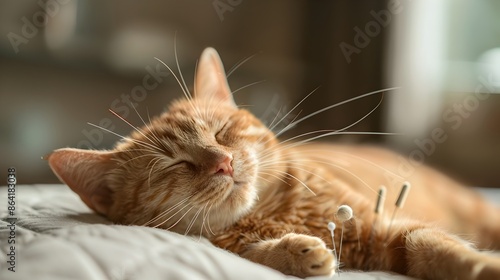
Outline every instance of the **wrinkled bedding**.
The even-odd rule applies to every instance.
[[[16,192],[15,250],[15,272],[9,271],[10,247],[14,244],[7,244],[11,233],[7,209],[7,187],[0,187],[0,279],[141,279],[296,279],[263,266],[250,262],[231,253],[215,247],[203,239],[185,236],[159,229],[135,226],[114,225],[103,217],[95,214],[65,185],[18,185]],[[409,279],[411,278],[384,272],[347,272],[332,277],[346,279]],[[490,190],[487,197],[500,202],[500,190]],[[329,279],[329,277],[312,277],[309,279]]]

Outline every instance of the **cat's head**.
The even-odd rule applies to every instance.
[[[259,190],[273,174],[266,171],[265,162],[270,162],[277,153],[270,153],[277,141],[273,133],[249,112],[236,106],[227,82],[222,62],[214,49],[208,48],[202,54],[195,79],[193,97],[179,100],[170,105],[167,111],[147,124],[137,129],[128,137],[119,142],[112,151],[97,151],[66,148],[57,150],[48,156],[49,165],[57,176],[82,198],[90,208],[118,223],[156,226],[182,233],[189,230],[193,233],[205,232],[208,226],[220,228],[233,222],[250,210],[258,195]]]

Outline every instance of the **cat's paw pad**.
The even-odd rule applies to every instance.
[[[301,277],[324,275],[332,275],[335,271],[335,259],[330,249],[327,249],[325,243],[319,238],[301,234],[289,233],[283,237],[280,243],[288,251],[291,266],[292,274]]]

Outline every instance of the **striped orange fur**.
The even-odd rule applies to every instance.
[[[340,205],[348,205],[354,210],[354,217],[345,223],[341,264],[341,269],[388,270],[424,279],[500,279],[500,259],[478,251],[472,244],[481,249],[500,249],[500,211],[486,202],[477,194],[433,169],[423,166],[407,177],[398,176],[398,155],[378,147],[313,143],[303,144],[278,140],[273,133],[248,111],[239,108],[234,104],[221,61],[215,50],[208,48],[202,55],[196,78],[194,94],[171,104],[167,111],[122,140],[111,151],[86,151],[66,148],[54,151],[48,158],[51,167],[57,176],[79,195],[88,206],[116,223],[159,227],[179,233],[204,236],[214,244],[253,261],[272,267],[284,273],[301,277],[333,274],[339,267],[331,251],[332,246],[327,222],[335,221],[336,248],[340,248],[339,239],[341,228],[335,214]],[[406,180],[412,184],[411,194],[390,228],[390,216],[402,185]],[[379,217],[374,212],[378,190],[381,185],[388,187],[384,214]]]

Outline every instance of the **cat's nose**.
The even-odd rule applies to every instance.
[[[233,168],[231,164],[233,159],[231,155],[227,155],[229,156],[224,156],[222,160],[218,163],[216,164],[215,173],[215,174],[233,176]]]

